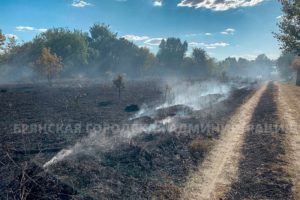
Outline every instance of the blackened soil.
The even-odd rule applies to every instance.
[[[195,159],[188,150],[188,146],[193,139],[201,137],[207,139],[209,133],[203,132],[195,134],[159,133],[155,134],[143,133],[133,138],[131,143],[125,142],[121,144],[117,148],[105,153],[96,151],[92,154],[79,154],[64,160],[47,172],[36,164],[37,158],[47,161],[53,157],[60,150],[72,146],[82,138],[86,137],[88,133],[84,130],[78,134],[70,132],[41,133],[31,132],[23,134],[14,132],[14,124],[39,124],[64,123],[68,124],[107,123],[118,124],[127,123],[128,118],[132,117],[134,113],[124,112],[125,107],[132,104],[140,105],[161,102],[161,92],[155,83],[140,83],[128,85],[125,89],[120,101],[116,89],[106,85],[96,85],[80,88],[65,88],[47,87],[35,85],[20,87],[5,87],[6,92],[0,92],[0,135],[1,139],[0,148],[0,199],[18,199],[24,190],[28,188],[29,195],[27,199],[83,199],[87,197],[97,199],[175,199],[179,197],[179,187],[190,171],[203,161],[203,157]],[[209,124],[213,122],[218,123],[226,122],[230,116],[244,101],[254,89],[250,88],[234,90],[228,99],[215,105],[211,108],[193,112],[181,119],[182,123],[197,124],[202,123]],[[213,136],[219,136],[217,131]]]
[[[160,92],[156,84],[152,83],[144,82],[137,84],[128,83],[122,94],[121,99],[118,98],[118,93],[113,86],[106,84],[94,84],[83,87],[51,87],[41,84],[19,85],[0,86],[0,191],[0,199],[20,199],[22,190],[28,190],[31,195],[27,196],[27,199],[69,199],[61,196],[53,197],[53,194],[65,193],[74,196],[73,192],[67,192],[64,185],[50,174],[42,172],[42,167],[38,170],[30,169],[34,167],[33,159],[38,155],[48,159],[64,148],[72,146],[81,138],[85,137],[88,133],[85,128],[85,124],[122,123],[134,114],[124,112],[124,108],[129,104],[135,104],[139,105],[156,101],[160,101]],[[69,124],[73,127],[78,123],[82,125],[82,130],[78,133],[70,131],[57,131],[51,132],[26,130],[25,133],[14,130],[16,125],[27,124],[31,125],[34,124],[44,125],[51,124]],[[34,175],[35,178],[30,178],[27,172]],[[23,186],[19,185],[22,181],[27,183]],[[22,177],[25,171],[25,178]]]
[[[283,130],[278,129],[278,119],[276,107],[274,100],[274,96],[276,92],[275,86],[271,82],[262,97],[255,111],[250,126],[252,128],[248,131],[242,151],[243,155],[239,168],[239,180],[232,187],[231,191],[227,194],[225,199],[276,199],[281,200],[288,199],[292,199],[291,187],[292,185],[286,173],[283,169],[285,163],[282,158],[285,152],[283,148],[283,140],[284,134]]]

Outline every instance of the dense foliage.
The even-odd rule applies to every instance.
[[[295,55],[291,53],[284,53],[278,58],[277,63],[277,67],[279,72],[284,80],[290,81],[290,80],[294,79],[294,71],[292,66],[293,64],[294,58],[295,60]]]
[[[282,10],[284,14],[281,18],[281,20],[279,24],[280,32],[281,33],[276,34],[277,39],[281,42],[281,48],[285,51],[294,53],[298,55],[300,55],[300,33],[299,35],[300,29],[300,4],[298,0],[283,0],[281,1],[283,6]]]
[[[279,41],[281,45],[281,49],[283,50],[283,55],[285,55],[285,57],[281,57],[279,61],[280,63],[284,62],[284,65],[281,65],[280,71],[284,73],[286,77],[287,74],[290,70],[290,63],[294,63],[294,68],[297,70],[297,78],[296,83],[299,87],[300,85],[300,63],[296,67],[295,62],[291,61],[292,57],[291,56],[292,54],[296,55],[300,55],[300,5],[299,0],[281,0],[282,6],[283,4],[282,10],[284,14],[281,18],[281,20],[279,24],[278,24],[280,29],[280,33],[275,34],[275,36]],[[286,67],[284,70],[284,66]],[[286,64],[289,63],[288,65]]]
[[[224,77],[227,76],[247,76],[268,78],[274,69],[272,68],[275,63],[263,55],[258,56],[256,60],[252,61],[244,59],[228,58],[223,61],[218,62],[207,54],[205,50],[200,48],[194,48],[189,56],[187,55],[188,47],[188,43],[177,38],[168,38],[161,41],[157,55],[152,54],[149,49],[144,47],[140,47],[111,31],[109,26],[102,24],[94,24],[87,33],[77,30],[72,31],[66,28],[56,28],[50,29],[38,35],[31,41],[17,44],[15,38],[5,38],[5,35],[0,32],[0,48],[4,49],[0,55],[1,67],[2,71],[1,78],[13,79],[17,77],[20,79],[25,76],[30,79],[34,76],[42,77],[40,72],[43,65],[36,65],[45,52],[46,48],[52,56],[58,56],[64,67],[60,71],[60,77],[76,77],[80,76],[95,77],[110,77],[107,75],[120,74],[125,74],[131,78],[138,78],[164,76],[181,76],[189,78],[198,78],[205,79],[214,76]]]
[[[49,48],[43,48],[42,51],[42,53],[40,57],[35,63],[36,71],[40,73],[41,75],[46,77],[48,81],[51,81],[60,71],[61,70],[63,65],[62,66],[61,58],[54,54],[52,54]]]
[[[2,46],[3,46],[6,39],[4,33],[3,35],[1,28],[0,31],[0,48],[2,48]]]

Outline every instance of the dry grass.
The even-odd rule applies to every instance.
[[[197,138],[193,140],[192,140],[188,147],[188,149],[190,153],[194,158],[198,159],[204,157],[209,151],[212,148],[213,144],[213,140],[204,138]]]
[[[171,184],[164,184],[166,185],[162,185],[157,189],[152,198],[152,200],[174,200],[179,199],[180,195],[180,188],[178,186]]]
[[[287,173],[290,175],[293,182],[293,194],[295,199],[300,199],[300,149],[299,145],[300,143],[300,139],[298,127],[298,123],[300,120],[300,107],[299,103],[300,93],[300,87],[289,85],[284,84],[276,83],[278,90],[277,102],[279,115],[280,119],[284,126],[287,132],[285,140],[285,146],[286,152],[285,159],[288,164],[286,168]]]
[[[195,168],[195,158],[203,156],[208,153],[214,140],[197,138],[190,144],[190,140],[200,136],[207,137],[207,132],[197,135],[179,136],[173,133],[168,133],[153,135],[144,134],[134,139],[132,144],[122,143],[125,147],[114,149],[105,154],[99,151],[90,156],[81,157],[77,155],[76,158],[68,159],[46,172],[34,165],[26,166],[26,170],[21,170],[20,180],[7,181],[7,188],[10,181],[18,186],[16,182],[21,183],[17,189],[23,191],[24,197],[34,194],[47,195],[44,191],[35,191],[27,195],[29,188],[34,185],[28,182],[25,176],[30,172],[41,177],[38,185],[44,188],[53,188],[50,192],[57,193],[57,189],[62,190],[68,185],[77,192],[104,199],[118,199],[127,197],[131,199],[144,199],[152,197],[153,193],[156,199],[177,199],[180,195],[177,185],[183,182],[191,169]],[[159,101],[159,94],[154,87],[133,84],[127,87],[122,96],[122,102],[102,105],[101,102],[110,102],[117,95],[104,85],[100,93],[98,86],[93,86],[81,89],[75,88],[52,88],[46,91],[33,87],[28,89],[16,88],[8,88],[8,93],[0,94],[1,100],[0,104],[4,111],[1,116],[1,130],[9,130],[5,127],[12,123],[33,123],[37,121],[58,123],[71,121],[75,123],[79,121],[93,123],[106,122],[123,123],[130,115],[122,110],[129,104],[133,102],[140,105],[144,102],[149,103],[153,101]],[[30,152],[28,163],[33,159],[43,164],[54,152],[43,151],[39,156],[35,154],[36,149],[60,149],[68,146],[86,135],[85,133],[78,135],[64,134],[56,137],[56,134],[26,134],[26,151],[24,149],[19,137],[8,132],[2,136],[3,144],[10,144],[15,150],[12,156],[24,157],[24,152]],[[252,89],[235,90],[233,95],[225,103],[213,105],[216,111],[213,121],[221,123],[224,118],[228,118],[242,102]],[[191,117],[184,118],[186,124],[195,121],[208,122],[206,113],[194,112]],[[11,164],[1,168],[0,176],[10,174],[9,170],[5,171]],[[203,159],[199,158],[197,164],[201,163]],[[82,92],[88,95],[77,96]],[[38,170],[33,173],[32,166]],[[216,130],[215,135],[220,135]],[[90,184],[84,184],[85,180]],[[40,187],[34,187],[35,190]]]
[[[267,86],[263,86],[244,104],[238,109],[228,122],[226,128],[222,131],[219,141],[218,139],[212,149],[205,158],[204,162],[200,165],[196,171],[191,173],[185,185],[181,198],[184,199],[198,199],[205,200],[218,199],[224,195],[229,189],[232,183],[238,175],[238,162],[240,158],[240,150],[243,144],[245,131],[246,127],[249,123],[253,112]],[[209,148],[207,143],[200,140],[195,140],[190,145],[190,151],[194,152],[201,151]]]
[[[247,130],[244,144],[242,150],[243,157],[241,159],[239,163],[239,176],[237,181],[231,186],[231,190],[226,194],[225,199],[247,199],[250,197],[257,199],[291,199],[292,195],[291,189],[292,185],[288,174],[283,170],[286,162],[283,162],[282,157],[285,153],[283,141],[286,133],[282,130],[278,130],[279,124],[274,95],[277,93],[273,83],[270,83],[261,98],[253,114],[250,124],[251,129]],[[275,128],[270,128],[271,124]]]

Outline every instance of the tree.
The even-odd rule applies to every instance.
[[[0,28],[0,63],[2,63],[3,59],[2,52],[1,51],[3,51],[3,47],[2,47],[5,43],[6,38],[4,34],[3,34],[1,29]]]
[[[94,41],[102,41],[110,38],[116,39],[117,35],[117,34],[112,32],[109,25],[95,23],[90,29],[91,39]]]
[[[2,48],[3,52],[2,56],[0,55],[1,56],[0,61],[2,63],[7,63],[12,64],[12,61],[20,59],[19,55],[17,53],[17,46],[18,48],[17,42],[15,36],[10,37],[8,36],[7,38],[8,40],[6,44],[5,48]],[[11,66],[10,69],[12,68]],[[1,50],[1,46],[0,48]]]
[[[121,93],[122,89],[126,88],[125,87],[125,85],[124,81],[125,83],[124,76],[122,75],[118,75],[113,81],[113,83],[117,89],[118,91],[119,100],[121,97]]]
[[[300,65],[300,56],[297,56],[293,59],[292,66],[298,73],[297,74],[297,79],[296,83],[299,87],[300,85],[299,75]]]
[[[192,59],[193,59],[196,66],[194,67],[197,67],[197,71],[201,74],[198,74],[203,77],[208,76],[210,73],[210,59],[205,50],[200,48],[195,48],[194,50],[193,48]]]
[[[212,57],[208,57],[208,74],[209,72],[208,76],[216,75],[220,75],[222,73],[222,69],[220,69],[218,63],[216,59]]]
[[[11,52],[17,45],[17,42],[15,37],[13,36],[14,37],[9,37],[8,39],[7,48],[7,52]]]
[[[169,38],[166,40],[162,40],[159,46],[159,50],[157,54],[157,57],[161,65],[165,66],[172,69],[181,65],[185,56],[188,46],[187,42],[185,41],[184,40],[183,44],[179,38]]]
[[[0,51],[2,47],[5,43],[6,39],[6,38],[4,34],[3,35],[1,28],[0,31]]]
[[[238,72],[238,62],[235,57],[229,57],[227,58],[219,64],[221,65],[221,68],[223,68],[223,71],[227,72],[228,75],[232,76],[236,76],[241,75]]]
[[[89,43],[91,48],[92,48],[91,52],[90,61],[91,64],[97,67],[100,67],[102,72],[108,71],[112,71],[112,68],[116,66],[118,63],[118,59],[116,56],[116,51],[120,50],[118,43],[117,34],[111,31],[109,26],[104,24],[95,24],[89,29],[91,37],[89,39]]]
[[[286,80],[291,80],[293,77],[293,73],[294,71],[292,65],[293,67],[293,62],[296,56],[294,54],[288,53],[283,53],[278,59],[276,63],[277,69],[281,77],[282,78]]]
[[[91,48],[91,55],[89,59],[89,63],[94,67],[101,73],[105,73],[108,71],[112,71],[116,73],[125,73],[125,72],[135,78],[141,75],[145,71],[150,69],[156,62],[155,56],[150,52],[147,48],[139,47],[134,43],[123,38],[117,38],[117,34],[112,32],[110,29],[110,27],[104,24],[94,24],[90,29],[90,36],[88,40]]]
[[[244,73],[243,72],[245,73],[246,69],[250,66],[250,61],[244,58],[239,58],[237,63],[238,67],[239,65],[240,73]]]
[[[36,62],[35,65],[38,72],[42,75],[46,76],[49,83],[61,70],[63,65],[62,63],[62,59],[55,54],[51,54],[51,52],[49,48],[43,48],[42,53],[40,57]]]
[[[36,37],[33,41],[33,47],[36,49],[31,53],[39,55],[43,48],[50,48],[52,53],[54,53],[64,61],[64,64],[71,72],[75,71],[74,68],[78,67],[82,68],[82,66],[87,64],[88,62],[89,50],[89,46],[86,34],[78,30],[71,31],[65,28],[54,28],[50,29]]]
[[[157,61],[155,55],[152,53],[151,53],[149,49],[144,47],[141,47],[140,50],[140,54],[142,55],[143,59],[143,70],[148,70],[155,65],[156,65]]]
[[[125,71],[126,69],[126,73],[128,73],[135,78],[150,72],[153,68],[152,67],[157,63],[155,55],[151,53],[149,49],[144,47],[138,47],[134,44],[131,45],[127,47],[129,48],[122,48],[123,53],[120,58],[123,61],[118,64],[122,66],[122,67],[126,66]]]
[[[282,10],[284,14],[281,19],[281,20],[278,25],[279,25],[280,33],[275,34],[275,37],[278,39],[281,44],[281,49],[287,52],[293,53],[299,56],[300,56],[300,5],[298,0],[282,0],[281,2],[283,6]],[[300,68],[297,68],[297,76],[296,85],[300,87]]]
[[[112,61],[113,63],[112,70],[118,73],[127,73],[133,77],[136,78],[142,74],[143,70],[150,67],[152,60],[150,51],[149,50],[145,48],[141,48],[135,45],[134,43],[127,40],[123,38],[119,38],[121,39],[116,40],[111,50],[114,59]]]
[[[256,72],[256,73],[266,78],[269,78],[273,69],[274,64],[272,60],[270,60],[265,54],[261,54],[257,56],[258,57],[254,60],[254,64]]]

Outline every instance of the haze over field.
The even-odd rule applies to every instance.
[[[289,55],[282,55],[281,63],[276,61],[280,54],[279,45],[273,33],[278,31],[278,24],[282,19],[282,13],[280,3],[276,1],[253,0],[247,1],[240,0],[235,2],[227,1],[190,1],[122,0],[103,0],[99,1],[91,0],[58,0],[38,2],[32,1],[25,3],[19,0],[13,1],[5,0],[1,3],[3,19],[10,19],[1,22],[1,29],[6,39],[2,51],[1,82],[38,79],[38,70],[34,69],[40,54],[43,48],[49,48],[50,53],[57,55],[61,60],[63,67],[60,71],[60,77],[71,78],[77,78],[106,76],[107,77],[122,73],[131,78],[166,76],[171,77],[178,76],[190,78],[225,75],[265,79],[278,79],[281,74],[283,79],[292,79],[292,72],[285,67],[290,63]],[[9,12],[13,6],[14,12]]]
[[[287,200],[300,199],[300,139],[299,135],[300,105],[300,4],[298,0],[273,1],[269,0],[42,0],[1,0],[0,41],[0,199],[31,200],[41,199],[124,200],[167,199],[171,200],[254,199]]]

